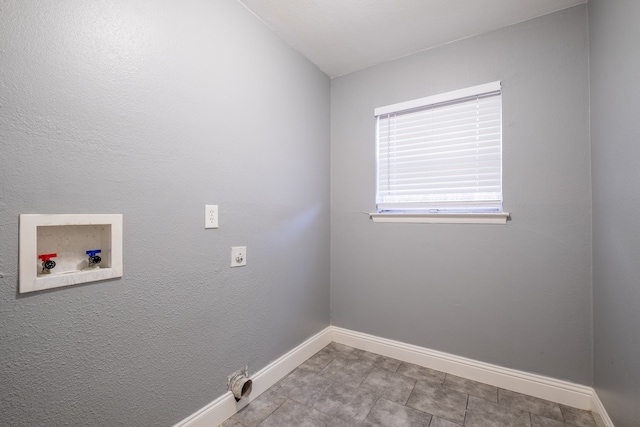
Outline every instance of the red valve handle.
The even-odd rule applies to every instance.
[[[38,258],[44,262],[48,261],[49,260],[53,257],[57,257],[57,254],[53,253],[54,254],[46,254],[38,255]]]

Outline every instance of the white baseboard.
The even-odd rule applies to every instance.
[[[235,399],[230,391],[229,391],[188,417],[177,423],[174,427],[213,427],[218,426],[237,412]]]
[[[237,403],[230,391],[224,394],[192,415],[177,423],[174,427],[213,427],[218,426],[275,384],[287,375],[297,367],[332,341],[331,327],[327,327],[298,346],[259,371],[250,377],[253,383],[251,394]]]
[[[332,327],[334,341],[343,344],[433,369],[492,385],[498,387],[582,409],[591,410],[593,389],[589,387],[538,375],[506,368],[408,344],[336,327]]]
[[[252,391],[249,397],[242,400],[239,404],[239,409],[245,406],[251,401],[267,390],[324,347],[332,342],[332,338],[331,327],[329,326],[304,342],[278,359],[271,363],[251,377],[253,384]]]
[[[615,427],[607,412],[605,408],[594,389],[592,397],[592,406],[591,410],[598,427]]]
[[[228,392],[190,416],[178,423],[173,427],[209,427],[218,426],[275,384],[314,354],[333,341],[360,349],[499,387],[547,400],[578,408],[592,411],[599,427],[615,427],[593,388],[539,375],[511,369],[404,343],[336,327],[330,326],[307,340],[252,376],[253,385],[251,395],[237,403],[232,394]]]

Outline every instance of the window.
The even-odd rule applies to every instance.
[[[377,120],[377,180],[376,203],[378,214],[394,214],[398,216],[445,214],[475,216],[482,214],[495,214],[506,221],[507,214],[502,213],[502,165],[501,90],[500,81],[374,109]]]

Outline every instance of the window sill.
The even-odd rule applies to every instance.
[[[505,224],[510,218],[510,214],[505,212],[503,213],[462,213],[450,214],[444,213],[434,214],[380,213],[369,213],[370,219],[375,222],[398,223],[422,223],[439,224],[443,223],[458,224]]]

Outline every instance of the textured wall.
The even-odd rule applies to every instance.
[[[332,180],[331,301],[332,323],[339,326],[508,367],[591,385],[592,375],[590,162],[588,124],[588,37],[586,6],[579,6],[469,39],[459,41],[332,80]],[[505,208],[514,218],[507,226],[435,224],[373,224],[365,214],[375,209],[375,131],[374,108],[385,105],[496,80],[503,82],[504,190]]]
[[[593,210],[594,334],[594,381],[596,390],[615,426],[637,426],[640,419],[640,366],[639,362],[640,346],[640,229],[637,224],[640,213],[640,169],[637,164],[640,157],[640,121],[637,116],[640,109],[640,61],[637,44],[640,37],[640,3],[633,0],[602,1],[589,0],[591,87],[591,130],[593,173]]]
[[[329,79],[233,0],[153,0],[69,1],[1,0],[0,9],[0,424],[13,426],[100,425],[162,426],[177,422],[226,392],[226,375],[247,364],[253,373],[329,324]],[[124,278],[26,295],[17,295],[18,218],[21,213],[122,213],[124,217]],[[204,203],[220,205],[220,229],[204,230]],[[230,246],[248,246],[248,267],[230,269]]]

